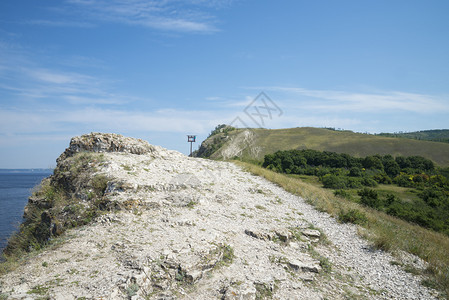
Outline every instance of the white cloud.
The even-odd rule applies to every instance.
[[[380,112],[389,113],[401,111],[419,113],[428,113],[449,112],[449,96],[440,96],[412,93],[393,91],[387,91],[375,93],[362,93],[345,91],[323,90],[311,90],[302,88],[282,87],[276,87],[263,87],[264,90],[280,93],[280,97],[287,98],[290,105],[294,102],[300,102],[301,108],[312,110],[316,112]]]
[[[36,20],[29,20],[25,22],[26,24],[37,25],[47,26],[54,27],[68,27],[87,28],[91,28],[95,26],[91,23],[87,22],[83,22],[64,20],[59,21],[49,20],[43,20],[40,19]]]
[[[64,109],[24,111],[26,110],[0,110],[0,135],[8,135],[37,134],[37,135],[78,130],[116,132],[124,131],[139,132],[145,131],[152,132],[177,132],[182,133],[188,131],[200,133],[207,133],[215,126],[219,123],[224,123],[231,119],[232,113],[223,114],[223,112],[205,111],[194,111],[166,109],[151,111],[130,111],[95,108],[85,108],[76,110],[66,110]]]
[[[156,1],[142,0],[113,0],[109,1],[99,0],[69,0],[65,2],[70,5],[66,12],[81,11],[82,15],[87,17],[88,22],[73,22],[76,27],[82,24],[88,24],[99,21],[121,23],[131,25],[137,25],[160,30],[197,33],[212,33],[218,30],[214,25],[215,17],[206,11],[210,8],[218,9],[229,4],[231,1],[197,1],[193,0],[180,2],[175,0]],[[59,21],[47,21],[49,25],[57,25]],[[62,26],[70,25],[70,22],[67,23],[61,22]],[[44,21],[33,21],[35,22],[47,25]]]
[[[58,69],[43,68],[31,62],[33,57],[13,55],[8,53],[4,53],[7,59],[0,63],[0,90],[9,94],[9,99],[17,99],[18,101],[39,100],[57,101],[60,105],[65,102],[73,105],[98,104],[106,104],[121,105],[136,100],[135,97],[114,94],[110,91],[112,86],[111,82],[103,78],[99,78],[86,74]]]
[[[66,84],[84,84],[91,83],[94,79],[93,77],[76,73],[64,72],[51,70],[47,69],[33,68],[24,68],[23,73],[34,79],[52,84],[59,84],[57,85]]]

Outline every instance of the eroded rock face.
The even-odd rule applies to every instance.
[[[69,146],[62,155],[58,158],[57,162],[72,156],[76,153],[83,152],[94,152],[98,153],[109,152],[122,152],[141,155],[144,154],[153,153],[157,149],[147,142],[140,139],[136,139],[122,136],[122,135],[111,133],[91,133],[84,135],[72,138]]]
[[[339,224],[327,215],[315,211],[301,198],[288,193],[263,179],[247,173],[230,163],[193,158],[136,140],[108,134],[91,134],[72,139],[71,145],[59,159],[55,173],[43,186],[48,190],[33,197],[27,209],[28,217],[39,216],[39,222],[31,224],[44,233],[42,238],[53,238],[65,231],[57,247],[51,247],[36,255],[14,271],[0,277],[0,293],[12,299],[78,299],[324,299],[364,298],[429,299],[433,296],[411,276],[390,265],[391,258],[383,254],[367,252],[365,243],[359,239],[355,227]],[[55,198],[55,192],[61,192],[65,198]]]

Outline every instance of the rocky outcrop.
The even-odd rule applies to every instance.
[[[259,159],[263,158],[261,155],[261,147],[257,146],[255,142],[257,129],[235,129],[231,131],[219,132],[203,141],[198,150],[194,154],[194,156],[198,157],[220,159],[231,159],[235,157],[249,157],[253,159]]]
[[[157,148],[140,139],[135,139],[116,134],[92,133],[72,138],[69,146],[57,160],[57,162],[63,161],[65,159],[72,156],[77,153],[84,152],[104,153],[105,152],[121,152],[141,155],[155,152]]]
[[[27,248],[50,243],[44,250],[29,253],[30,258],[16,269],[0,277],[0,294],[2,298],[21,299],[300,299],[334,299],[357,298],[384,299],[431,299],[433,293],[419,284],[420,280],[389,263],[393,258],[384,252],[369,250],[367,243],[358,237],[356,227],[338,223],[328,215],[316,211],[302,199],[261,178],[249,174],[230,163],[193,158],[136,140],[108,134],[91,134],[72,139],[71,145],[59,159],[54,175],[44,181],[40,190],[31,198],[26,211],[27,220],[22,226],[23,237],[30,238]]]

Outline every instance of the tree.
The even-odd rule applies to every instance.
[[[374,169],[383,170],[383,166],[382,162],[380,158],[375,156],[368,156],[363,160],[363,164],[364,168],[369,169]]]
[[[391,177],[396,177],[400,172],[400,167],[398,163],[394,160],[388,160],[384,162],[384,169],[387,174]]]

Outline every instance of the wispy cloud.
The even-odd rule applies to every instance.
[[[98,77],[78,72],[74,72],[61,67],[57,68],[43,67],[33,62],[33,56],[29,53],[26,55],[12,54],[2,50],[0,46],[0,52],[6,59],[0,62],[0,94],[7,95],[7,99],[17,99],[16,106],[25,101],[40,101],[38,100],[52,101],[56,104],[64,104],[80,105],[111,104],[118,105],[128,103],[136,98],[129,96],[119,95],[112,92],[111,83],[108,79]]]
[[[301,107],[312,110],[322,112],[382,112],[386,113],[395,112],[434,113],[449,111],[449,96],[419,94],[406,92],[394,91],[386,91],[374,93],[363,93],[347,91],[323,90],[316,90],[294,87],[271,86],[262,88],[265,90],[280,93],[281,97],[289,99],[300,103]]]
[[[69,27],[86,28],[90,28],[94,27],[94,24],[89,22],[84,22],[65,20],[61,20],[57,21],[53,20],[46,20],[38,19],[36,20],[29,20],[25,22],[25,23],[33,25],[39,25],[53,27]]]
[[[93,130],[109,132],[124,132],[128,131],[139,132],[173,132],[184,133],[187,131],[206,134],[219,123],[216,122],[224,123],[231,118],[231,114],[225,114],[216,111],[182,110],[165,109],[152,111],[131,111],[112,109],[87,107],[74,110],[56,109],[36,109],[32,111],[16,109],[0,109],[0,137],[17,136],[29,134],[44,135],[54,134],[66,132],[73,134],[74,130],[89,132]],[[7,144],[7,139],[2,141]]]
[[[82,15],[83,20],[67,20],[67,18],[55,20],[45,20],[41,19],[28,21],[26,22],[30,24],[49,26],[74,27],[91,27],[100,22],[109,22],[140,26],[158,30],[169,31],[195,33],[212,33],[219,30],[216,26],[217,20],[212,12],[232,4],[232,1],[228,0],[202,1],[204,0],[189,0],[185,1],[171,0],[160,1],[152,0],[67,0],[65,9],[58,9],[71,18],[76,14],[77,18]]]

